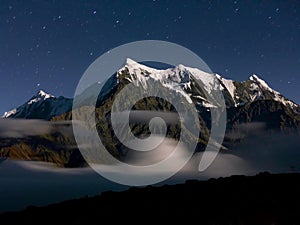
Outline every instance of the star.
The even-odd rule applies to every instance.
[[[38,82],[36,86],[38,87],[42,84],[39,83]]]

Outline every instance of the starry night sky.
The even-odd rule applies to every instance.
[[[266,80],[272,87],[293,100],[300,104],[300,1],[181,1],[164,1],[160,0],[150,1],[78,1],[72,0],[32,1],[0,0],[0,11],[0,114],[22,104],[40,89],[57,96],[61,95],[72,98],[78,82],[83,73],[95,59],[110,49],[129,42],[147,39],[153,39],[170,41],[185,46],[200,56],[210,67],[213,71],[225,77],[240,81],[245,80],[254,72]]]

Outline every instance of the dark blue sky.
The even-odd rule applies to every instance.
[[[272,87],[293,100],[300,104],[300,1],[159,1],[99,1],[61,1],[57,0],[47,1],[8,1],[2,0],[0,6],[0,97],[0,113],[20,105],[41,89],[56,95],[73,96],[77,84],[85,69],[99,56],[110,49],[129,42],[147,39],[154,39],[170,41],[185,46],[199,55],[210,67],[214,71],[226,77],[240,81],[248,79],[251,74],[256,73],[268,82]]]

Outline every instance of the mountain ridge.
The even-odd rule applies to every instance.
[[[29,100],[22,105],[3,114],[2,118],[11,118],[34,119],[39,119],[50,120],[52,117],[57,116],[72,109],[72,104],[73,100],[62,96],[56,97],[40,89],[36,94],[32,96]]]
[[[224,78],[217,74],[209,74],[198,69],[187,67],[182,65],[164,70],[154,69],[128,59],[125,65],[107,80],[99,94],[99,87],[103,84],[95,83],[77,97],[80,101],[78,108],[72,108],[72,99],[66,99],[69,104],[67,110],[63,110],[58,113],[52,113],[51,103],[67,101],[63,97],[57,98],[47,93],[43,93],[47,98],[41,97],[37,102],[34,97],[18,109],[22,109],[9,118],[42,119],[60,123],[72,120],[72,113],[75,112],[87,118],[91,109],[95,109],[95,118],[97,131],[104,145],[113,156],[120,160],[129,151],[116,137],[111,122],[111,108],[116,97],[126,85],[130,83],[142,87],[142,91],[148,89],[153,82],[158,82],[163,91],[161,95],[167,95],[174,100],[181,96],[185,98],[189,104],[195,104],[198,113],[199,125],[195,123],[195,126],[200,126],[200,132],[199,137],[189,136],[187,140],[198,140],[196,151],[204,151],[210,137],[211,121],[211,108],[216,106],[205,97],[213,92],[211,90],[220,89],[223,94],[227,109],[226,149],[230,149],[235,144],[243,141],[238,134],[233,135],[230,133],[236,133],[243,124],[263,123],[266,133],[278,132],[289,133],[300,132],[300,114],[299,106],[281,95],[280,93],[270,88],[268,84],[256,75],[252,75],[247,81],[238,82]],[[69,135],[66,139],[61,131],[37,137],[29,137],[25,139],[12,139],[0,142],[0,156],[24,159],[34,159],[53,162],[60,166],[70,165],[83,165],[84,163],[78,148],[74,149],[76,143],[70,123],[68,123]],[[177,113],[171,103],[162,98],[150,97],[138,101],[131,110],[152,110]],[[137,123],[131,120],[130,127],[134,135],[141,138],[149,135],[149,122]],[[180,127],[179,121],[168,125],[166,137],[178,140]],[[139,93],[132,93],[130,89],[123,97],[124,104]],[[45,116],[31,112],[32,107],[36,111],[45,111],[43,107],[48,105]],[[70,150],[68,145],[72,145],[72,153],[70,152],[61,160],[63,149]],[[30,145],[30,141],[35,142],[38,138],[47,139],[39,145]],[[70,155],[74,155],[82,161],[70,163]],[[28,154],[22,155],[17,151],[23,148],[27,149]],[[57,149],[52,146],[56,143],[60,143],[59,154]],[[97,100],[96,107],[91,105],[95,96]],[[21,113],[24,108],[25,112]]]
[[[185,66],[181,64],[173,68],[169,68],[164,70],[152,68],[128,58],[126,60],[126,64],[117,72],[115,80],[111,82],[109,92],[112,87],[118,84],[121,72],[128,71],[129,75],[126,79],[130,82],[138,86],[139,85],[146,89],[147,87],[147,81],[151,78],[162,83],[163,86],[170,89],[173,89],[183,95],[189,103],[193,102],[191,98],[197,98],[196,103],[206,108],[215,107],[206,98],[205,94],[195,95],[191,92],[191,84],[196,80],[202,84],[204,89],[209,94],[213,88],[220,88],[224,95],[227,108],[235,107],[258,100],[272,99],[290,107],[295,110],[300,112],[300,108],[298,104],[286,98],[277,91],[273,89],[262,79],[255,74],[251,75],[248,80],[240,82],[225,78],[218,74],[210,74],[195,68]],[[24,104],[3,114],[2,118],[13,118],[44,119],[49,120],[54,117],[72,110],[71,109],[72,99],[66,98],[62,96],[56,97],[41,90]],[[55,108],[60,108],[60,110],[55,109],[44,118],[41,116],[35,116],[28,111],[30,107],[27,105],[38,105],[33,109],[45,107],[45,103],[38,106],[41,102],[51,102],[51,100],[56,102],[57,106],[55,104],[51,106]],[[61,106],[65,103],[65,107]]]

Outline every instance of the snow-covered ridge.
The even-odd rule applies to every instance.
[[[265,81],[260,78],[255,74],[253,74],[253,75],[249,77],[249,80],[253,82],[250,86],[250,90],[255,90],[257,91],[255,95],[252,96],[253,100],[253,101],[260,98],[259,97],[263,94],[262,93],[260,89],[266,90],[267,91],[273,95],[273,99],[276,101],[280,102],[285,105],[287,106],[287,105],[293,108],[299,107],[298,105],[291,101],[287,99],[278,92],[271,88]]]
[[[235,92],[236,88],[234,84],[233,80],[226,79],[222,77],[218,74],[216,74],[217,77],[222,84],[223,82],[223,84],[226,88],[230,94],[233,100],[235,99]]]
[[[280,94],[280,93],[276,91],[269,87],[269,86],[265,81],[260,78],[255,74],[253,74],[253,75],[249,77],[249,80],[253,81],[260,84],[261,86],[262,87],[267,90],[271,92],[276,94]]]
[[[23,105],[18,108],[14,109],[4,113],[5,114],[1,117],[3,118],[7,118],[12,117],[16,114],[20,112],[20,111],[27,110],[27,105],[29,108],[29,105],[33,105],[33,104],[41,102],[51,98],[56,99],[56,97],[50,94],[49,94],[42,90],[40,90],[28,101]]]
[[[107,83],[107,90],[104,94],[110,95],[113,87],[119,83],[121,74],[125,71],[127,76],[121,78],[127,80],[137,86],[140,86],[146,89],[150,79],[157,81],[168,90],[172,90],[182,95],[189,103],[193,103],[200,107],[203,107],[207,110],[215,106],[209,101],[207,96],[215,97],[215,90],[220,90],[224,93],[224,97],[227,107],[237,107],[255,101],[266,99],[271,99],[277,101],[298,111],[300,107],[296,104],[283,96],[278,92],[274,90],[262,79],[255,74],[249,77],[249,81],[239,82],[224,78],[217,74],[211,74],[203,71],[197,68],[193,68],[182,65],[167,69],[162,70],[149,67],[136,62],[131,59],[127,59],[125,66],[118,71],[116,76],[111,77]],[[7,112],[1,117],[6,118],[40,118],[44,119],[44,114],[46,119],[52,118],[53,116],[60,115],[72,109],[72,99],[61,97],[58,98],[41,90],[24,104],[17,108]],[[201,91],[196,83],[200,84]]]
[[[15,109],[11,110],[7,112],[6,111],[2,117],[3,118],[7,118],[15,114],[16,114],[17,110],[18,109]]]
[[[208,94],[211,94],[213,90],[220,89],[222,92],[225,88],[229,92],[230,96],[228,96],[234,104],[233,106],[237,107],[239,105],[246,103],[238,101],[243,96],[238,96],[237,91],[237,84],[241,84],[244,82],[236,82],[232,80],[223,78],[223,77],[217,74],[210,74],[197,68],[193,68],[182,65],[179,65],[173,68],[162,70],[152,68],[141,64],[131,59],[127,59],[125,66],[118,71],[117,76],[123,71],[127,69],[129,73],[129,77],[125,78],[137,86],[141,86],[146,89],[148,80],[153,79],[159,82],[164,86],[182,94],[191,104],[192,102],[191,96],[202,101],[202,106],[206,107],[210,105],[204,96],[197,96],[190,92],[191,88],[192,80],[196,80],[203,84],[203,88],[206,90]],[[300,106],[287,99],[278,92],[272,89],[264,80],[254,74],[248,78],[251,82],[249,90],[244,90],[249,96],[250,102],[262,99],[270,99],[270,95],[273,100],[280,102],[293,108]],[[267,98],[263,93],[269,93]]]
[[[45,99],[49,98],[53,98],[56,97],[52,95],[47,93],[42,90],[41,90],[36,94],[39,96],[43,97]]]
[[[138,63],[131,59],[126,59],[126,65],[118,71],[118,74],[127,69],[130,76],[128,80],[137,86],[141,85],[145,90],[147,87],[147,80],[152,79],[158,81],[164,86],[175,91],[180,93],[186,98],[188,102],[192,103],[191,95],[187,93],[187,90],[191,88],[191,78],[195,80],[200,80],[204,85],[205,90],[209,93],[216,88],[216,79],[215,75],[204,72],[199,69],[195,68],[188,67],[180,64],[174,68],[171,68],[163,70],[155,69]]]
[[[37,94],[33,96],[27,104],[32,104],[39,101],[45,100],[49,98],[54,98],[56,97],[52,95],[47,93],[42,90],[40,90]]]

